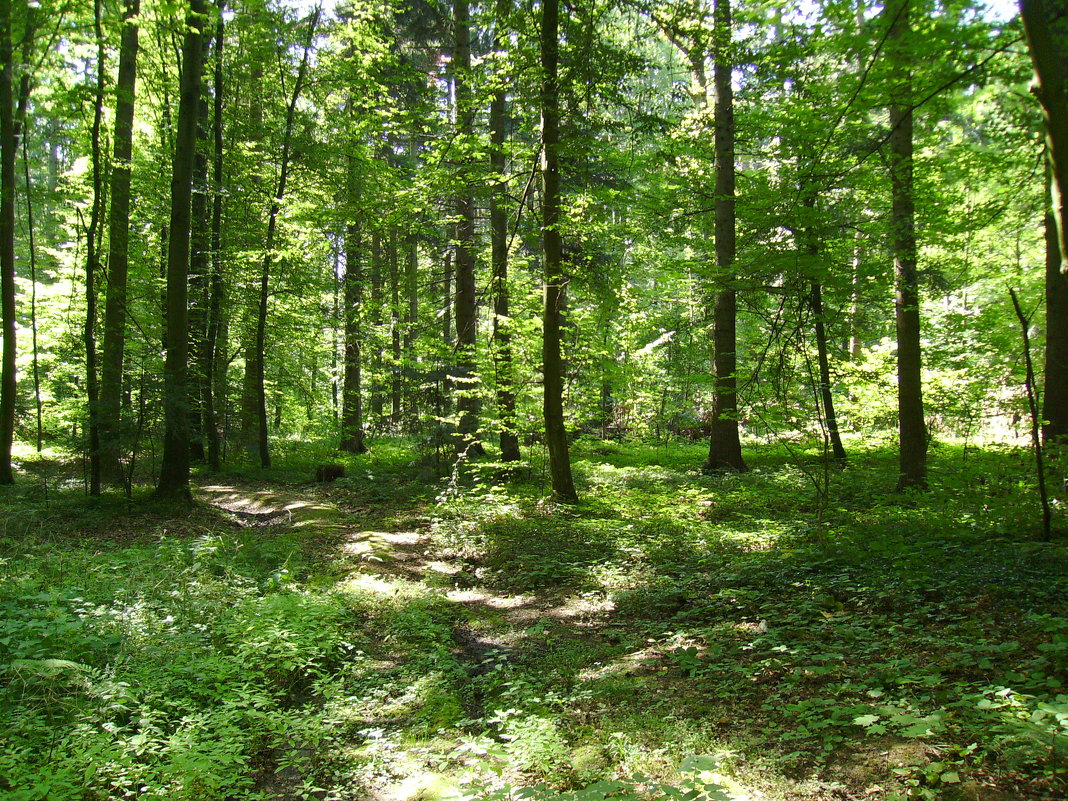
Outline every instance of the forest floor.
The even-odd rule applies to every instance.
[[[663,798],[760,800],[933,799],[999,801],[1066,797],[1068,766],[1068,550],[1064,536],[1040,544],[1026,452],[1007,448],[935,450],[928,493],[893,494],[894,456],[885,450],[855,453],[848,469],[824,469],[812,451],[752,448],[746,475],[701,476],[701,446],[579,442],[574,453],[581,505],[561,508],[546,499],[542,465],[502,475],[499,466],[478,465],[452,475],[410,441],[395,440],[347,462],[348,476],[330,485],[313,484],[315,453],[284,454],[277,469],[199,476],[192,514],[117,497],[86,500],[63,459],[26,461],[19,486],[0,495],[0,786],[5,798],[354,799],[421,801],[459,797],[505,800],[524,788],[535,801]]]

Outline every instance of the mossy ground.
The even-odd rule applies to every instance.
[[[0,787],[9,798],[434,798],[543,785],[542,798],[594,785],[583,798],[640,795],[660,781],[659,796],[700,773],[707,796],[779,799],[1030,799],[1064,797],[1068,727],[1068,568],[1064,538],[1041,544],[1027,452],[1008,448],[963,451],[946,445],[932,452],[931,492],[894,495],[895,455],[885,451],[854,452],[847,469],[824,468],[814,452],[753,447],[748,474],[701,476],[701,446],[578,442],[574,463],[583,502],[570,508],[548,502],[540,469],[474,465],[457,474],[414,457],[411,441],[378,441],[372,453],[347,460],[348,477],[325,487],[309,481],[322,454],[294,450],[275,469],[199,477],[198,506],[189,514],[115,497],[91,501],[63,484],[61,460],[0,496],[5,512],[0,528],[0,661],[4,666]]]

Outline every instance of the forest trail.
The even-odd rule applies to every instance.
[[[430,531],[431,525],[417,505],[384,516],[369,507],[342,508],[320,490],[270,489],[213,482],[196,487],[197,498],[234,516],[242,526],[275,526],[303,528],[322,536],[330,543],[320,557],[348,566],[338,581],[338,587],[371,585],[400,597],[430,593],[455,607],[451,652],[464,675],[463,707],[469,722],[493,717],[500,690],[487,690],[495,675],[523,674],[525,660],[549,647],[546,628],[552,626],[554,647],[563,639],[575,643],[601,643],[611,635],[613,604],[609,600],[545,589],[519,594],[503,592],[480,580],[480,571],[455,552],[437,546]],[[421,801],[455,797],[466,792],[454,770],[439,768],[443,754],[428,754],[426,748],[390,749],[378,783],[369,789],[375,801]],[[262,787],[278,801],[294,798],[302,777],[291,770],[265,778]],[[645,672],[649,660],[662,657],[653,649],[643,649],[622,657],[628,671]],[[756,801],[761,798],[734,785],[728,797],[733,801]],[[451,740],[446,743],[445,754],[458,744]]]

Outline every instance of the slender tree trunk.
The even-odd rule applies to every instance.
[[[515,387],[509,326],[508,250],[508,225],[505,204],[505,172],[507,167],[505,149],[506,95],[503,83],[495,90],[490,107],[490,168],[497,185],[491,196],[490,211],[492,274],[492,290],[494,306],[493,333],[496,380],[497,411],[501,427],[500,444],[502,462],[518,461],[521,457],[515,415]],[[500,0],[497,4],[497,24],[503,32],[510,4],[508,0]],[[502,50],[506,43],[506,36],[498,34],[497,47]]]
[[[39,359],[37,309],[37,275],[35,229],[32,195],[32,186],[28,158],[28,132],[24,129],[21,141],[22,145],[28,236],[31,288],[31,312],[32,369],[35,405],[36,429],[36,450],[39,455],[43,449],[43,411]]]
[[[191,204],[190,265],[189,273],[190,301],[189,319],[190,329],[189,359],[192,370],[193,387],[190,398],[191,461],[204,464],[207,455],[206,446],[204,404],[206,395],[210,394],[211,375],[208,371],[210,359],[206,353],[209,321],[211,256],[211,216],[209,212],[209,170],[208,145],[209,109],[206,87],[202,86],[201,96],[198,103],[197,136],[197,148],[194,162],[193,191]],[[205,63],[209,54],[211,34],[205,33],[203,46]]]
[[[716,94],[714,115],[716,172],[715,225],[715,252],[717,280],[721,285],[715,296],[713,311],[714,395],[709,452],[704,468],[706,472],[729,470],[743,471],[747,469],[741,453],[736,376],[737,367],[736,300],[734,265],[736,249],[735,188],[735,130],[733,104],[732,73],[733,69],[731,8],[729,0],[716,0],[714,9],[715,45],[714,79]]]
[[[827,338],[825,325],[821,286],[818,281],[812,281],[810,293],[810,304],[815,320],[815,332],[819,377],[819,388],[825,422],[834,460],[844,465],[847,458],[842,442],[838,426],[831,387]]]
[[[191,9],[182,49],[182,74],[171,188],[171,208],[167,279],[167,349],[164,370],[164,406],[165,428],[161,471],[156,497],[186,501],[191,501],[190,478],[189,385],[188,378],[188,275],[192,181],[196,143],[198,106],[200,98],[203,50],[202,42],[206,13],[205,0],[190,0]]]
[[[364,453],[367,449],[364,435],[361,375],[362,363],[362,307],[363,279],[361,265],[361,229],[355,208],[351,213],[353,221],[346,226],[345,235],[344,319],[345,333],[345,345],[342,423],[340,449],[352,453]],[[350,170],[350,197],[354,203],[358,203],[358,189],[355,185],[355,166],[351,165]]]
[[[455,305],[456,334],[455,357],[456,369],[453,381],[457,412],[459,417],[455,445],[457,455],[470,458],[485,455],[479,439],[479,382],[476,374],[475,353],[477,334],[477,315],[475,269],[475,202],[470,185],[470,163],[465,159],[460,176],[461,189],[456,199],[457,217],[455,271],[456,290]],[[468,0],[453,0],[455,45],[454,52],[457,134],[464,144],[473,135],[474,111],[471,86],[470,27]]]
[[[114,130],[114,153],[111,178],[111,204],[109,222],[108,278],[105,305],[104,335],[101,363],[100,400],[101,469],[104,480],[112,486],[125,487],[125,474],[120,463],[121,447],[121,402],[123,391],[123,373],[129,252],[129,223],[132,147],[138,44],[138,17],[141,0],[126,0],[120,46]]]
[[[1052,174],[1052,205],[1061,261],[1060,272],[1068,274],[1068,66],[1065,62],[1065,50],[1059,33],[1051,24],[1050,13],[1045,0],[1020,0],[1021,17],[1034,71],[1032,90],[1041,105],[1044,117],[1047,152]],[[1054,8],[1059,15],[1063,14],[1062,4],[1054,2]]]
[[[99,495],[101,490],[101,468],[99,410],[99,395],[96,336],[97,314],[97,293],[96,280],[99,272],[98,235],[105,205],[103,184],[104,180],[100,141],[104,102],[105,50],[102,26],[102,0],[94,0],[94,27],[97,43],[97,79],[94,97],[94,113],[91,137],[91,148],[93,195],[90,220],[86,235],[86,316],[83,333],[86,363],[86,386],[88,409],[89,491],[91,495]]]
[[[260,463],[263,468],[270,468],[267,406],[265,382],[266,325],[268,315],[269,287],[278,218],[286,190],[296,109],[306,78],[310,51],[321,10],[317,7],[310,19],[301,62],[291,98],[287,108],[278,184],[271,203],[260,280],[256,335],[255,383],[257,407],[258,449]]]
[[[372,235],[370,260],[371,272],[370,278],[371,288],[370,333],[371,344],[370,365],[372,374],[370,384],[370,395],[372,420],[371,425],[376,428],[381,425],[384,414],[382,341],[383,309],[384,302],[382,264],[383,258],[381,236],[376,230]]]
[[[3,336],[2,368],[0,372],[0,485],[15,483],[11,460],[14,434],[16,391],[16,320],[14,246],[15,224],[15,151],[12,31],[13,26],[11,0],[0,0],[0,310],[2,314]]]
[[[340,384],[338,370],[338,353],[340,345],[339,333],[342,323],[342,308],[340,291],[341,285],[341,255],[343,244],[339,243],[334,252],[332,271],[332,297],[331,320],[332,325],[331,346],[331,407],[335,427],[340,427]]]
[[[218,348],[224,326],[222,313],[225,290],[223,279],[222,238],[224,167],[223,135],[224,85],[223,63],[225,30],[223,16],[225,0],[217,0],[218,18],[215,39],[214,98],[213,111],[213,199],[211,233],[211,264],[207,335],[204,345],[202,370],[206,377],[203,388],[203,425],[206,436],[208,465],[214,471],[221,469],[222,459],[217,409],[222,393],[217,391],[218,384],[225,382],[225,371],[220,378]]]
[[[1044,443],[1068,442],[1068,278],[1060,271],[1061,262],[1056,225],[1052,212],[1048,210],[1044,218],[1046,251],[1045,270],[1046,337],[1045,342],[1045,376],[1042,403],[1042,438]]]
[[[542,223],[544,266],[543,347],[543,413],[553,494],[560,503],[577,503],[578,498],[573,481],[563,408],[563,363],[561,351],[561,318],[566,296],[566,281],[563,269],[560,203],[561,197],[559,166],[559,0],[543,0],[540,43],[542,72],[541,102],[542,118]]]
[[[414,235],[410,235],[408,243],[406,273],[406,287],[408,295],[408,304],[403,346],[406,380],[406,428],[415,431],[419,417],[418,398],[419,375],[418,370],[418,355],[416,349],[416,337],[419,307],[418,282],[418,270],[419,262],[418,241]]]
[[[862,247],[863,237],[858,231],[854,238],[851,280],[851,289],[848,348],[850,359],[859,361],[863,348],[862,332],[863,326],[863,310],[861,277],[862,257]]]
[[[399,427],[401,415],[401,364],[402,360],[401,341],[400,290],[399,256],[396,229],[390,229],[389,244],[390,297],[391,359],[391,423],[395,430]]]
[[[911,104],[911,75],[909,71],[910,0],[898,0],[886,6],[884,13],[889,20],[888,53],[902,71],[902,79],[892,90],[889,119],[891,131],[889,141],[890,156],[889,160],[892,197],[891,224],[892,249],[894,256],[896,296],[895,314],[898,349],[899,467],[898,490],[927,487],[926,466],[927,438],[922,399],[922,365],[913,183],[913,120]]]

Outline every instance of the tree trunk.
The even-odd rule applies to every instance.
[[[542,227],[544,260],[543,351],[543,413],[553,494],[560,503],[577,503],[578,499],[573,480],[563,409],[563,363],[561,351],[561,316],[566,297],[566,281],[563,270],[560,204],[561,200],[559,165],[559,0],[543,0],[540,43],[542,71],[541,103],[542,117]]]
[[[31,294],[30,317],[31,324],[32,368],[36,425],[36,450],[39,455],[43,449],[43,408],[41,390],[38,337],[37,302],[37,271],[34,215],[32,197],[32,188],[28,157],[28,131],[24,129],[21,142],[23,160],[30,268]]]
[[[15,483],[11,460],[14,432],[16,396],[16,317],[14,247],[15,225],[15,151],[12,30],[13,26],[11,0],[0,0],[0,310],[2,314],[3,336],[2,368],[0,372],[0,485]]]
[[[208,466],[214,471],[221,469],[222,458],[217,409],[217,401],[221,394],[217,390],[217,385],[225,381],[225,372],[219,376],[218,346],[224,326],[222,315],[224,292],[222,250],[222,224],[224,196],[223,186],[224,182],[223,121],[224,99],[223,50],[225,33],[223,15],[225,0],[217,0],[218,18],[215,39],[214,104],[213,111],[213,199],[211,233],[211,263],[207,334],[204,346],[202,370],[206,377],[203,387],[203,426],[206,437]]]
[[[125,475],[120,462],[121,448],[121,402],[123,391],[123,373],[129,252],[129,224],[132,146],[138,46],[138,17],[141,0],[126,0],[120,46],[114,130],[114,145],[110,196],[108,275],[101,365],[100,400],[101,471],[104,479],[110,486],[125,487]]]
[[[508,257],[508,226],[505,205],[506,181],[505,127],[506,121],[506,93],[502,84],[495,92],[491,101],[489,116],[490,134],[490,166],[493,179],[497,184],[491,195],[490,210],[492,275],[492,288],[494,311],[492,335],[494,343],[497,412],[501,429],[500,438],[501,460],[506,462],[517,461],[521,458],[515,415],[515,388],[509,327]],[[497,24],[502,32],[505,28],[510,0],[500,0],[497,4]],[[503,51],[508,38],[502,34],[497,35],[497,48]]]
[[[371,283],[370,337],[372,342],[370,361],[371,372],[370,393],[372,424],[375,428],[381,424],[384,412],[382,373],[383,362],[382,357],[381,337],[383,301],[382,254],[381,235],[377,231],[372,234],[370,259],[371,271],[370,279]]]
[[[401,394],[402,390],[401,375],[402,354],[401,349],[400,281],[398,244],[396,230],[391,228],[389,238],[390,303],[391,357],[390,373],[391,377],[391,424],[395,432],[399,428],[401,415]]]
[[[408,304],[403,346],[407,381],[406,386],[406,429],[415,432],[419,418],[418,397],[419,378],[418,365],[419,361],[416,346],[419,304],[418,283],[418,273],[419,259],[418,242],[415,235],[410,235],[408,243],[406,274],[406,287],[408,295]]]
[[[898,490],[926,487],[926,463],[927,441],[922,398],[922,364],[913,185],[913,120],[911,104],[911,75],[909,69],[908,40],[910,36],[910,0],[897,0],[884,8],[890,29],[887,39],[888,51],[892,60],[903,72],[901,81],[891,89],[889,159],[892,198],[891,219],[891,236],[894,259],[896,292],[895,313],[898,353],[899,462]]]
[[[209,321],[211,244],[211,217],[209,213],[208,142],[209,108],[205,90],[203,86],[198,104],[197,145],[194,162],[193,191],[191,204],[190,265],[189,273],[190,301],[189,317],[190,333],[189,359],[192,367],[192,390],[190,396],[190,434],[191,460],[195,463],[206,462],[204,399],[210,391],[211,374],[207,372],[210,360],[206,353]],[[205,34],[203,46],[205,61],[210,48],[210,34]]]
[[[346,227],[345,236],[344,320],[345,336],[344,380],[342,406],[342,421],[340,450],[353,453],[364,453],[367,449],[364,436],[361,376],[362,340],[361,322],[362,310],[361,230],[358,222],[350,222]],[[350,185],[350,196],[355,200],[357,196],[355,188]],[[350,167],[350,176],[354,171],[355,167]],[[356,218],[356,210],[350,213]]]
[[[1068,275],[1068,84],[1068,67],[1058,31],[1052,29],[1049,11],[1044,0],[1020,0],[1021,17],[1034,71],[1032,90],[1042,107],[1048,157],[1052,173],[1052,205],[1061,262],[1060,271]],[[1060,14],[1060,4],[1054,4]]]
[[[161,472],[156,497],[191,501],[190,478],[190,434],[188,424],[189,398],[188,373],[188,266],[190,243],[190,218],[198,107],[200,96],[203,50],[202,43],[206,12],[204,0],[190,0],[191,9],[182,49],[182,73],[171,187],[171,206],[167,280],[167,349],[164,370],[164,405],[165,427]]]
[[[815,331],[819,377],[819,390],[828,437],[831,445],[833,457],[838,463],[845,464],[847,457],[841,439],[834,406],[829,367],[828,344],[825,326],[821,286],[818,281],[812,281],[810,296],[811,307],[815,320]]]
[[[1068,278],[1061,271],[1061,262],[1056,225],[1052,212],[1048,210],[1044,218],[1046,251],[1045,270],[1046,337],[1045,350],[1045,374],[1042,413],[1042,439],[1044,443],[1068,442]]]
[[[709,452],[704,468],[706,472],[729,470],[743,471],[747,469],[741,453],[737,399],[737,373],[736,298],[734,264],[736,249],[735,190],[735,134],[732,80],[733,60],[731,48],[732,32],[730,0],[716,0],[714,13],[715,23],[715,54],[714,77],[716,96],[714,115],[716,172],[715,225],[715,253],[717,280],[721,285],[715,296],[713,311],[714,395]]]
[[[269,468],[271,463],[269,449],[268,422],[265,377],[266,325],[268,314],[269,288],[278,217],[286,190],[296,109],[306,78],[310,51],[322,8],[317,7],[310,19],[301,62],[287,109],[277,188],[271,203],[259,285],[259,298],[256,325],[254,372],[258,442],[258,453],[261,467]]]
[[[484,450],[479,440],[479,420],[480,403],[475,361],[477,322],[475,267],[475,203],[471,188],[470,165],[466,157],[460,172],[461,189],[456,199],[457,216],[455,270],[456,293],[455,300],[456,340],[453,383],[458,421],[455,447],[457,456],[472,458],[484,455]],[[471,86],[470,27],[468,0],[453,0],[455,45],[454,52],[457,134],[465,147],[473,134],[474,112]]]
[[[104,179],[100,143],[104,97],[105,49],[102,26],[102,0],[94,0],[94,27],[97,43],[97,79],[94,97],[94,114],[91,134],[92,200],[90,220],[86,235],[86,315],[83,332],[86,363],[86,387],[88,410],[89,492],[94,496],[99,495],[101,490],[101,468],[99,410],[99,395],[96,338],[97,310],[97,294],[96,279],[99,271],[98,236],[105,204],[103,183]]]

